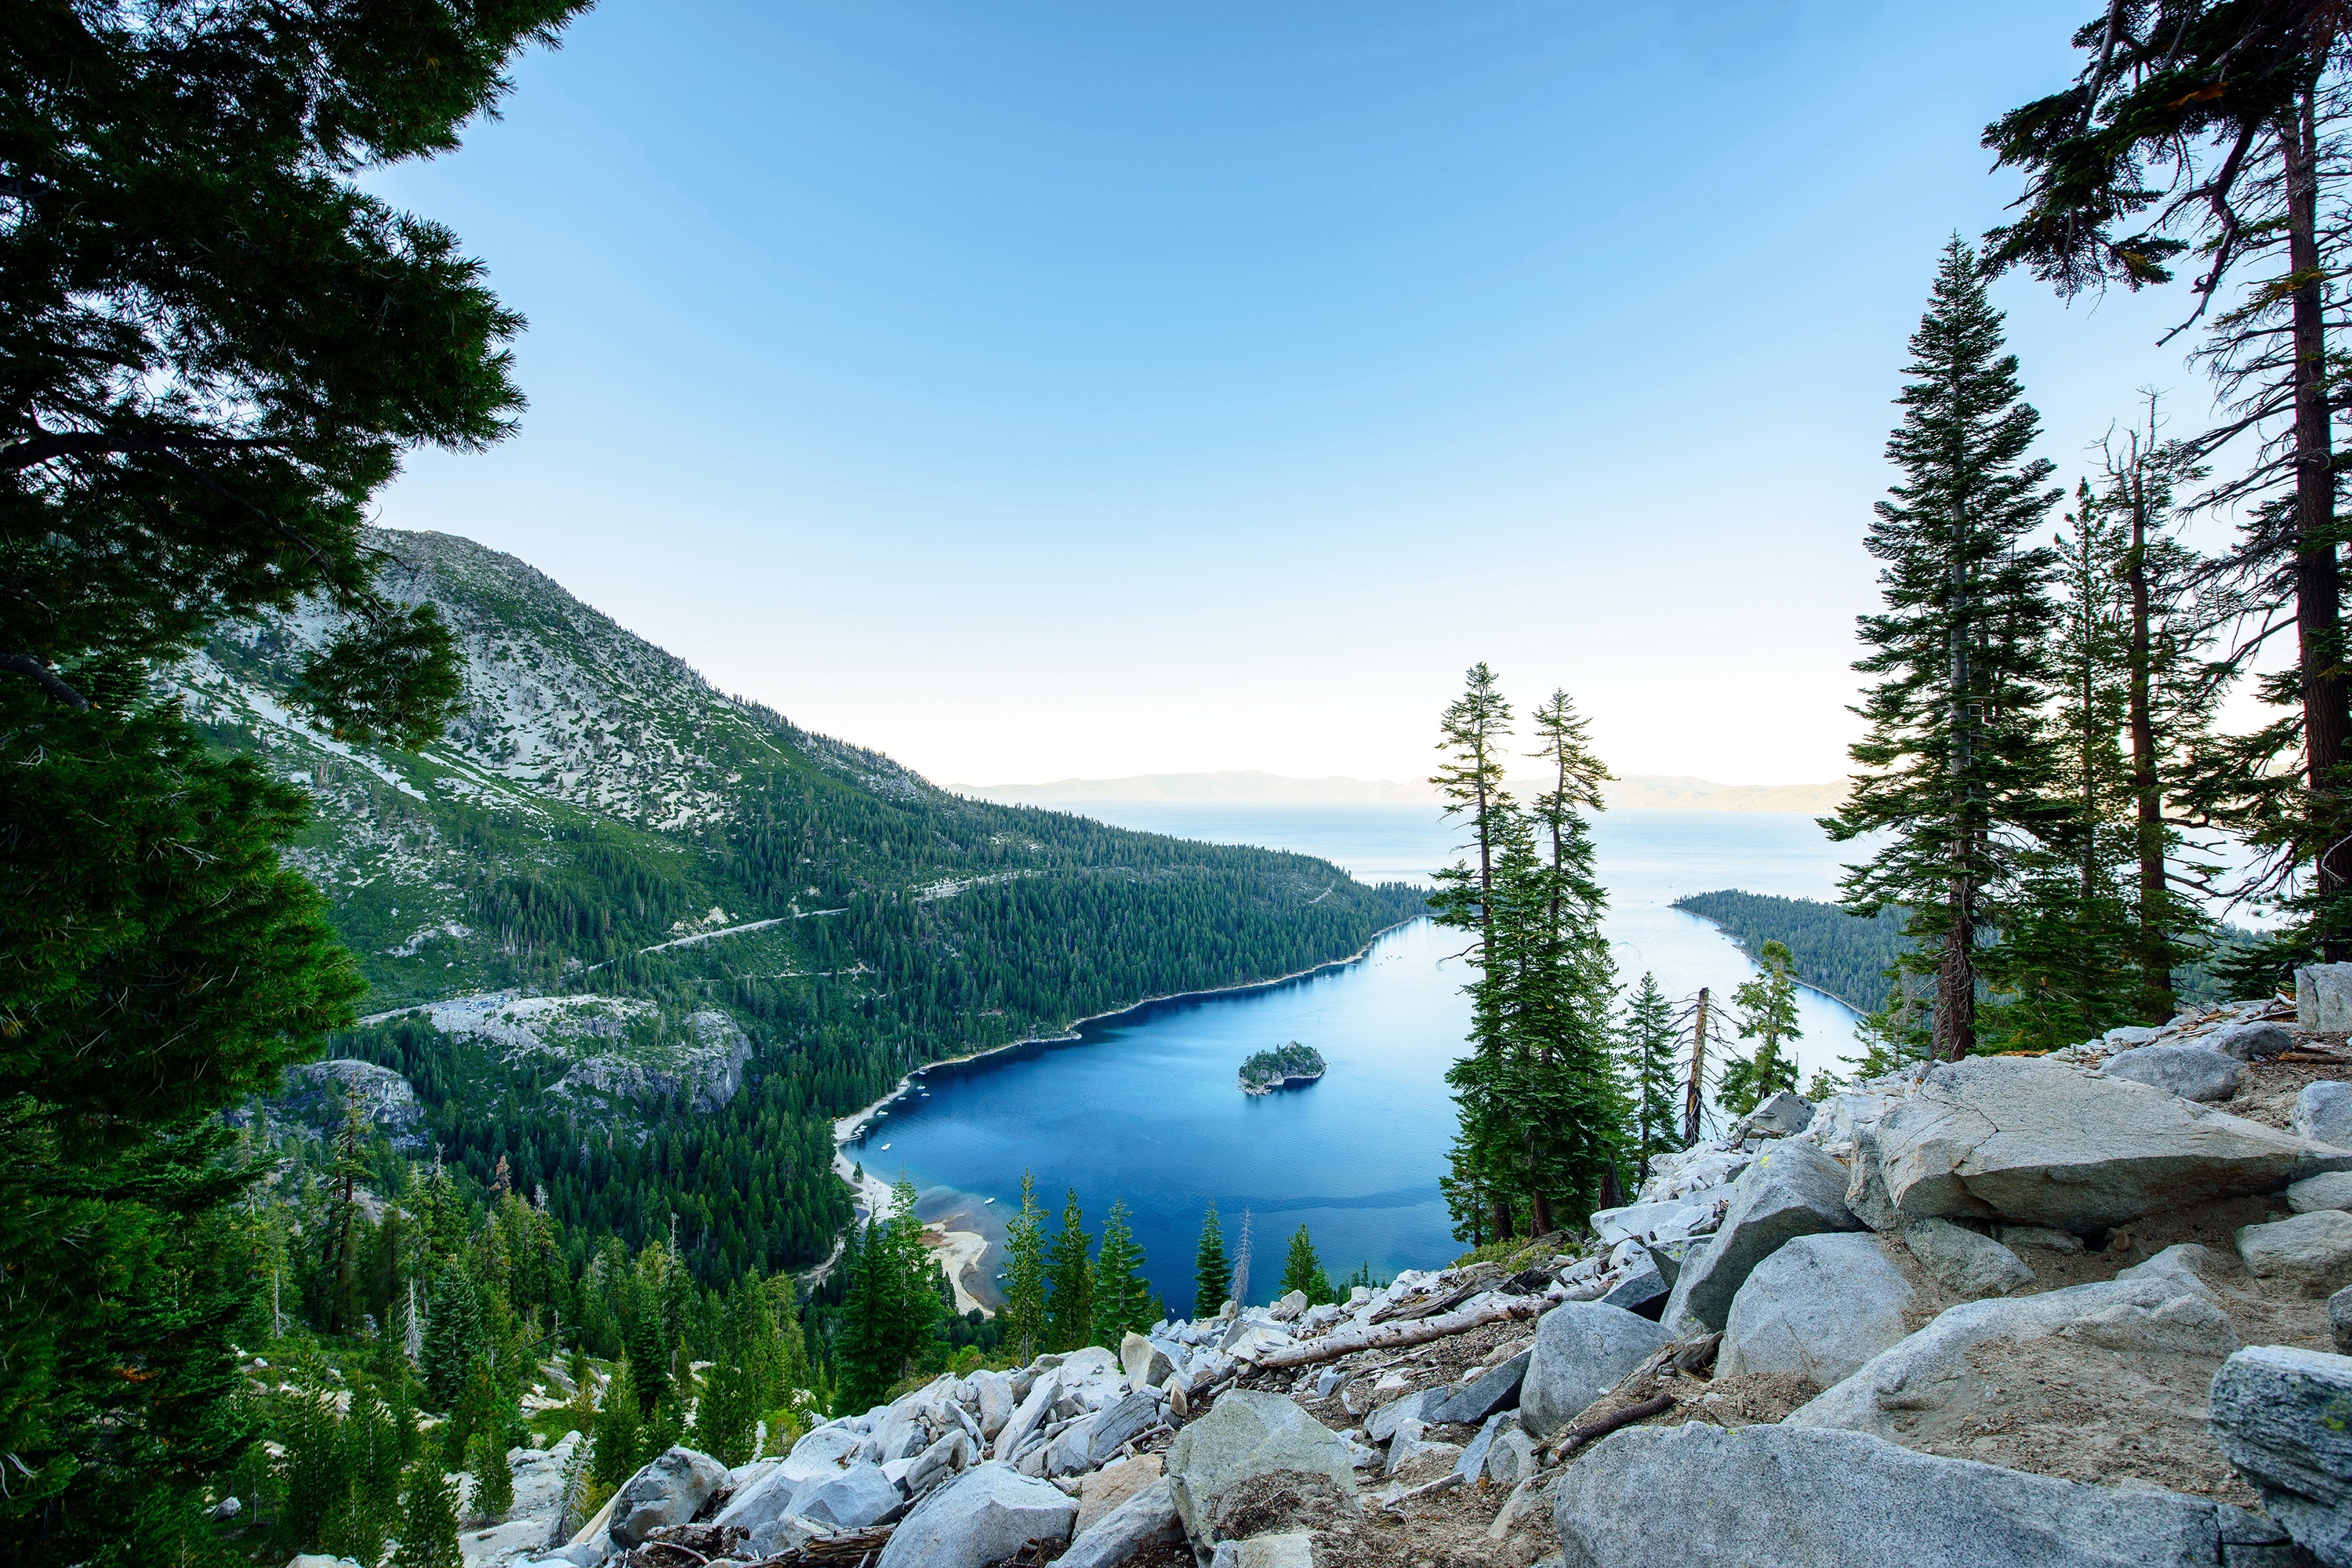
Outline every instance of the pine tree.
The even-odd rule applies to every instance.
[[[1535,1234],[1580,1227],[1593,1208],[1617,1204],[1619,1160],[1631,1111],[1615,1064],[1610,1016],[1616,992],[1613,960],[1602,926],[1607,899],[1595,872],[1593,846],[1585,812],[1603,809],[1600,785],[1612,776],[1591,750],[1587,728],[1565,691],[1555,690],[1532,717],[1546,785],[1529,809],[1533,858],[1511,870],[1509,963],[1511,994],[1509,1067],[1511,1112],[1522,1124],[1517,1142],[1525,1156],[1519,1177]]]
[[[1514,1224],[1510,1190],[1495,1174],[1511,1160],[1513,1140],[1505,1083],[1508,978],[1495,952],[1497,864],[1527,839],[1527,826],[1504,787],[1505,749],[1513,717],[1493,671],[1482,661],[1467,670],[1464,693],[1441,717],[1441,765],[1431,780],[1439,791],[1448,817],[1462,819],[1475,861],[1466,858],[1436,872],[1431,905],[1436,923],[1470,933],[1473,978],[1464,986],[1472,1001],[1471,1054],[1448,1070],[1448,1082],[1454,1091],[1458,1129],[1446,1190],[1458,1213],[1463,1199],[1486,1202],[1486,1219],[1469,1223],[1499,1237],[1511,1235]]]
[[[436,615],[387,604],[360,536],[373,496],[416,446],[471,450],[501,437],[520,402],[506,349],[520,327],[448,231],[369,194],[372,168],[435,154],[504,92],[516,52],[554,36],[579,0],[388,13],[379,7],[286,8],[226,0],[205,7],[40,6],[11,13],[0,97],[0,187],[9,192],[0,310],[11,334],[0,486],[0,1203],[10,1289],[0,1309],[0,1444],[10,1474],[0,1511],[20,1563],[191,1562],[220,1551],[205,1495],[258,1435],[228,1347],[253,1266],[229,1211],[259,1171],[229,1163],[236,1139],[211,1118],[261,1091],[350,1020],[362,985],[314,889],[277,856],[308,819],[305,795],[213,749],[176,708],[154,705],[148,673],[199,647],[215,629],[313,596],[349,617],[308,668],[303,707],[348,736],[423,743],[461,695],[453,640]]]
[[[1647,1181],[1652,1158],[1679,1150],[1680,1037],[1670,1005],[1650,973],[1644,973],[1628,1008],[1621,1034],[1625,1069],[1633,1083],[1633,1153],[1640,1181]]]
[[[1067,1192],[1062,1227],[1052,1242],[1047,1258],[1052,1294],[1048,1309],[1048,1349],[1066,1352],[1089,1344],[1094,1337],[1093,1268],[1088,1256],[1092,1247],[1074,1187]]]
[[[1045,1349],[1047,1337],[1045,1241],[1043,1211],[1036,1199],[1033,1174],[1024,1172],[1020,1210],[1007,1225],[1005,1303],[1001,1315],[1003,1343],[1017,1363],[1024,1364]]]
[[[275,1528],[280,1544],[289,1552],[313,1552],[326,1544],[332,1515],[345,1505],[352,1482],[341,1427],[331,1396],[314,1391],[287,1396],[278,1436],[283,1449],[278,1468],[282,1495]]]
[[[755,1278],[740,1281],[727,1298],[722,1333],[703,1394],[698,1404],[695,1424],[698,1447],[732,1467],[751,1462],[760,1417],[781,1399],[784,1360],[781,1335],[764,1288]]]
[[[2194,256],[2194,303],[2168,337],[2207,320],[2210,334],[2198,356],[2210,371],[2225,416],[2187,447],[2200,461],[2237,442],[2252,446],[2203,500],[2238,507],[2247,524],[2227,564],[2253,595],[2259,631],[2232,663],[2269,640],[2273,608],[2293,607],[2297,655],[2265,691],[2294,714],[2234,745],[2210,781],[2256,844],[2281,858],[2270,873],[2308,879],[2296,900],[2330,962],[2352,956],[2352,806],[2345,789],[2352,753],[2352,687],[2346,679],[2338,506],[2342,464],[2333,452],[2342,294],[2347,233],[2339,168],[2347,115],[2342,20],[2332,6],[2168,0],[2164,4],[2110,5],[2073,37],[2087,58],[2066,89],[2016,109],[1986,129],[1983,144],[2028,177],[2020,217],[1986,237],[1995,265],[2025,264],[2065,298],[2119,281],[2131,289],[2170,281],[2175,258]],[[2234,285],[2241,304],[2208,315]]]
[[[1285,1268],[1278,1294],[1286,1295],[1293,1291],[1303,1291],[1309,1305],[1322,1304],[1334,1299],[1333,1289],[1312,1244],[1307,1226],[1302,1225],[1291,1238],[1286,1251]]]
[[[1718,1087],[1718,1100],[1727,1114],[1743,1117],[1773,1094],[1796,1089],[1797,1065],[1783,1050],[1783,1043],[1801,1037],[1790,950],[1780,942],[1768,940],[1761,948],[1762,973],[1737,987],[1734,1000],[1740,1010],[1738,1037],[1758,1042],[1749,1056],[1727,1061]]]
[[[454,1406],[486,1350],[480,1295],[464,1265],[453,1260],[444,1264],[434,1284],[424,1337],[422,1368],[427,1396],[433,1406],[447,1412]]]
[[[893,1212],[867,1222],[855,1258],[845,1256],[844,1267],[851,1269],[849,1291],[844,1305],[840,1345],[844,1398],[861,1410],[884,1402],[893,1385],[912,1367],[922,1364],[937,1344],[937,1326],[942,1307],[936,1285],[940,1274],[921,1241],[921,1225],[913,1213],[917,1195],[910,1183],[903,1180],[894,1188]]]
[[[334,1185],[325,1229],[323,1271],[328,1282],[326,1329],[331,1335],[349,1332],[359,1313],[359,1229],[365,1222],[357,1199],[357,1184],[370,1174],[365,1157],[373,1126],[356,1089],[344,1088],[341,1121],[331,1145],[332,1159],[326,1173]]]
[[[461,1500],[455,1484],[443,1469],[437,1446],[428,1445],[425,1455],[409,1471],[399,1537],[399,1548],[394,1562],[397,1568],[463,1568],[463,1559],[457,1540]]]
[[[488,1524],[501,1521],[514,1506],[513,1478],[503,1432],[483,1430],[472,1443],[469,1467],[475,1480],[467,1501],[473,1519]]]
[[[1879,679],[1860,709],[1870,732],[1850,751],[1861,769],[1843,812],[1822,823],[1836,841],[1883,834],[1885,847],[1844,879],[1846,907],[1866,918],[1891,905],[1907,908],[1920,972],[1937,975],[1932,1028],[1939,1055],[1955,1060],[1975,1049],[1979,951],[2021,870],[2021,839],[2042,821],[2048,756],[2038,730],[2048,554],[2023,542],[2061,493],[2044,487],[2052,465],[2029,457],[2039,417],[2024,401],[1975,256],[1956,237],[1942,257],[1927,312],[1912,340],[1903,423],[1889,438],[1888,454],[1905,477],[1878,505],[1867,546],[1880,561],[1884,609],[1859,623],[1868,652],[1854,668]]]
[[[1124,1200],[1114,1201],[1107,1217],[1097,1250],[1093,1289],[1094,1342],[1116,1352],[1126,1332],[1146,1332],[1158,1318],[1151,1291],[1141,1274],[1145,1257],[1132,1232]]]
[[[1224,1250],[1217,1211],[1213,1202],[1206,1210],[1196,1256],[1196,1284],[1192,1315],[1197,1319],[1213,1318],[1221,1312],[1232,1291],[1232,1272]]]
[[[2132,1017],[2137,1002],[2128,904],[2120,874],[2134,837],[2126,823],[2131,784],[2122,745],[2129,697],[2130,608],[2123,585],[2126,551],[2121,521],[2099,504],[2085,481],[2056,542],[2056,612],[2047,654],[2052,692],[2046,731],[2051,761],[2050,802],[2039,845],[2021,854],[2019,895],[1984,967],[1997,994],[1986,1020],[1988,1037],[2003,1047],[2044,1050],[2086,1039]]]
[[[615,1366],[594,1422],[593,1433],[593,1477],[603,1486],[615,1488],[635,1472],[645,1459],[641,1411],[628,1364],[625,1362]]]

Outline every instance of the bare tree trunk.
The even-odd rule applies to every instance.
[[[1934,1053],[1943,1060],[1958,1061],[1973,1052],[1976,974],[1972,956],[1974,889],[1961,867],[1965,863],[1969,835],[1963,833],[1956,841],[1963,847],[1955,850],[1955,872],[1948,885],[1948,915],[1949,921],[1943,960],[1938,969],[1937,1010],[1934,1021]]]
[[[2323,900],[2352,888],[2352,845],[2343,841],[2334,797],[2352,718],[2342,676],[2338,563],[2333,514],[2333,476],[2322,290],[2324,279],[2316,237],[2317,163],[2315,79],[2299,93],[2294,123],[2280,128],[2287,179],[2290,271],[2297,285],[2293,295],[2297,558],[2295,579],[2298,641],[2309,785],[2315,831],[2314,889]],[[2352,959],[2352,939],[2328,933],[2323,937],[2323,955],[2329,963]]]
[[[2159,1024],[2171,1017],[2175,1004],[2169,964],[2168,922],[2164,914],[2167,894],[2165,841],[2150,691],[2151,673],[2150,589],[2147,578],[2146,465],[2153,454],[2153,427],[2148,452],[2141,452],[2134,441],[2134,461],[2129,478],[2130,542],[2126,560],[2130,611],[2127,686],[2128,725],[2132,750],[2132,788],[2136,802],[2138,896],[2136,921],[2140,975],[2139,1014],[2144,1023]]]
[[[1684,1127],[1684,1146],[1689,1147],[1697,1143],[1702,1129],[1703,1089],[1709,995],[1709,989],[1702,986],[1697,994],[1696,1011],[1689,1079],[1685,1094]]]

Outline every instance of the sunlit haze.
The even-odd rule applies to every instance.
[[[2017,187],[1977,145],[1988,119],[2063,79],[2077,63],[2045,3],[1938,6],[1764,0],[1630,6],[719,5],[610,0],[522,63],[506,121],[476,127],[462,153],[375,178],[391,198],[452,226],[530,326],[517,353],[530,406],[516,437],[486,455],[423,457],[384,498],[384,522],[458,532],[521,557],[728,688],[947,780],[978,783],[1234,768],[1398,780],[1426,772],[1436,715],[1474,658],[1494,663],[1524,709],[1556,684],[1578,698],[1618,770],[1753,783],[1822,781],[1846,772],[1853,616],[1873,603],[1874,565],[1862,548],[1906,351],[1940,244],[1994,224]],[[2200,380],[2155,338],[2188,307],[2179,291],[2064,309],[2028,279],[1996,289],[2063,481],[2143,384],[2171,388],[2185,428],[2205,412]]]

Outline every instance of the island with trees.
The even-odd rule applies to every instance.
[[[1244,1061],[1239,1073],[1239,1085],[1244,1094],[1264,1095],[1279,1089],[1318,1081],[1327,1070],[1327,1063],[1319,1052],[1293,1040],[1281,1047],[1255,1053]]]

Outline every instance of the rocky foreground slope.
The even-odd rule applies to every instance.
[[[1633,1205],[1598,1215],[1584,1243],[1423,1275],[1313,1309],[1301,1297],[1128,1337],[1118,1357],[1097,1349],[933,1383],[887,1406],[817,1427],[782,1458],[729,1471],[700,1453],[674,1448],[632,1479],[568,1546],[527,1561],[566,1568],[688,1568],[716,1563],[944,1568],[1056,1562],[1067,1568],[1307,1568],[1312,1565],[1924,1564],[2352,1565],[2352,1016],[2324,999],[2345,973],[2305,976],[2302,1023],[2239,1006],[2036,1058],[1979,1058],[1864,1084],[1817,1106],[1781,1095],[1723,1139],[1660,1163]]]

